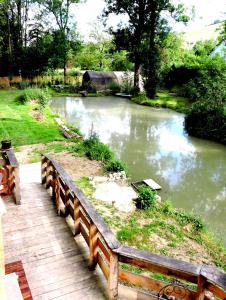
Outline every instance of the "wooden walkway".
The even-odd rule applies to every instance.
[[[3,226],[5,250],[5,263],[8,264],[17,261],[22,261],[33,299],[74,299],[85,300],[105,299],[105,291],[102,285],[102,279],[98,271],[89,271],[86,259],[81,248],[81,244],[75,239],[66,223],[64,218],[57,216],[55,208],[46,190],[41,186],[40,179],[40,164],[21,166],[21,192],[22,198],[20,206],[16,206],[13,202],[7,202],[7,213],[3,218]]]

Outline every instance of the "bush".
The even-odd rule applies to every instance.
[[[205,226],[203,222],[200,217],[197,216],[190,212],[186,212],[182,210],[175,212],[176,218],[181,225],[184,226],[188,224],[192,224],[193,226],[196,231],[200,231],[205,229]]]
[[[94,144],[88,150],[87,148],[86,154],[91,160],[95,160],[99,161],[106,162],[112,159],[114,155],[113,154],[113,153],[108,146],[100,142],[98,142]]]
[[[148,209],[155,206],[156,202],[156,192],[151,190],[150,188],[144,185],[141,185],[138,189],[139,196],[136,200],[136,204],[137,208],[144,209]]]
[[[128,172],[128,168],[126,164],[123,161],[115,159],[113,159],[109,161],[106,166],[106,170],[110,172],[120,172],[125,171],[126,173]]]
[[[203,102],[205,101],[198,101],[192,105],[191,109],[185,118],[185,128],[188,133],[195,136],[212,140],[226,144],[226,117],[224,105],[219,103],[213,103],[209,101]]]
[[[112,81],[108,88],[109,88],[109,89],[112,93],[113,94],[119,93],[121,91],[121,87],[120,84],[114,81]]]
[[[50,95],[47,90],[37,89],[26,89],[17,99],[20,103],[25,104],[33,100],[34,102],[35,100],[38,104],[40,109],[43,109],[48,103],[50,99]]]
[[[69,70],[67,74],[68,76],[79,77],[80,75],[80,71],[75,69],[70,69],[72,70]]]
[[[132,98],[133,101],[138,104],[143,104],[147,103],[149,99],[147,98],[149,97],[147,97],[145,92],[139,92],[137,96]]]
[[[100,142],[97,135],[95,133],[91,133],[90,137],[84,143],[85,148],[86,150],[86,154],[91,160],[95,160],[105,162],[107,162],[113,159],[114,157],[113,153],[110,148],[106,145]]]

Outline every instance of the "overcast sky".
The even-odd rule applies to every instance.
[[[180,2],[185,4],[190,9],[194,4],[196,16],[195,15],[195,20],[191,22],[186,28],[178,24],[174,29],[178,31],[185,31],[189,29],[193,29],[199,27],[210,24],[218,19],[224,20],[226,16],[225,14],[226,10],[226,0],[186,0],[182,1],[174,0],[174,2]],[[98,16],[101,14],[105,6],[104,0],[87,0],[86,3],[77,5],[73,7],[73,13],[76,17],[78,30],[86,39],[89,35],[89,33],[92,29],[92,23],[96,21]],[[116,17],[112,17],[108,24],[112,25],[116,25],[120,19]]]

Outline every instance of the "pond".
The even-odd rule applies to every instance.
[[[188,136],[184,131],[184,115],[167,109],[153,109],[149,107],[140,106],[122,98],[112,97],[82,98],[60,97],[53,99],[51,106],[54,112],[57,113],[80,129],[85,136],[89,136],[92,126],[102,142],[108,144],[114,151],[118,157],[127,163],[133,181],[151,178],[163,187],[160,194],[163,199],[170,199],[176,207],[191,211],[201,215],[212,231],[226,243],[226,147],[216,143]]]

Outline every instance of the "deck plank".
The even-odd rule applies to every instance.
[[[21,181],[21,192],[22,198],[20,207],[10,202],[6,203],[7,209],[7,213],[3,219],[3,229],[5,249],[5,257],[6,263],[11,263],[14,261],[22,261],[33,299],[106,299],[104,289],[101,280],[95,271],[91,272],[88,268],[88,262],[81,250],[80,246],[76,241],[64,218],[57,216],[56,211],[49,194],[36,179],[32,182],[32,178],[26,179],[22,166]],[[26,172],[30,171],[28,177],[35,173],[40,172],[40,165],[38,169],[32,170],[32,167],[26,166]]]

